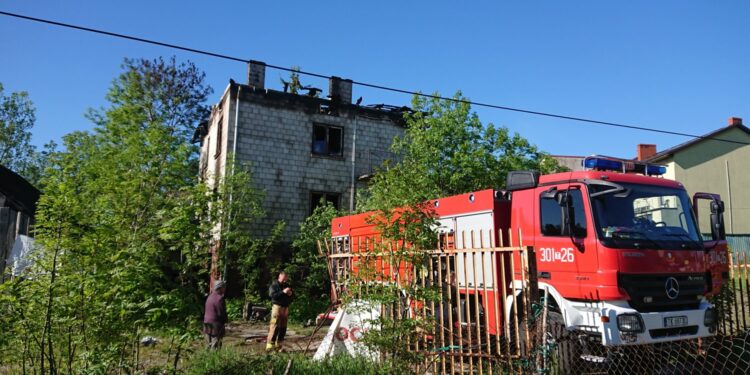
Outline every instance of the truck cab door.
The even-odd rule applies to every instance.
[[[718,194],[706,193],[699,192],[694,194],[693,199],[693,209],[700,235],[704,238],[703,245],[705,253],[705,261],[707,266],[707,270],[706,274],[708,279],[706,295],[712,295],[718,293],[725,282],[728,281],[730,269],[728,248],[726,238],[723,215],[724,209],[724,203]]]
[[[593,224],[590,214],[590,207],[585,186],[581,184],[559,184],[537,188],[537,196],[539,207],[535,222],[538,233],[535,237],[535,245],[539,282],[549,283],[566,298],[587,298],[596,297],[596,288],[598,264],[596,241],[593,235]]]

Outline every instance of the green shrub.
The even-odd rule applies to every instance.
[[[196,355],[190,362],[185,371],[188,375],[204,375],[214,374],[233,375],[235,374],[240,375],[257,373],[252,359],[248,354],[230,349],[202,352]]]
[[[184,373],[191,375],[203,375],[224,374],[228,375],[241,374],[283,374],[290,365],[289,374],[320,375],[346,375],[350,374],[365,375],[383,375],[405,372],[403,368],[399,368],[390,363],[377,363],[361,358],[354,358],[346,355],[336,356],[323,361],[317,361],[299,354],[258,354],[244,353],[229,348],[214,352],[205,352],[197,355],[190,363]]]
[[[232,299],[226,299],[225,302],[226,302],[227,314],[229,321],[236,321],[241,320],[242,316],[244,301],[242,298],[234,298]]]
[[[331,203],[321,200],[319,205],[308,218],[300,224],[299,232],[292,243],[293,253],[291,262],[285,266],[290,276],[290,282],[295,291],[295,299],[290,308],[290,320],[299,323],[303,323],[310,319],[314,320],[317,314],[325,312],[330,303],[330,280],[328,272],[327,258],[319,256],[318,241],[330,238],[331,234],[330,227],[332,219],[341,214]]]
[[[329,298],[326,296],[321,296],[317,298],[310,296],[306,296],[303,298],[299,298],[292,303],[289,308],[290,320],[296,323],[304,324],[309,320],[315,321],[318,314],[325,313],[330,304]]]
[[[296,355],[270,356],[265,359],[269,361],[264,368],[272,370],[274,374],[283,374],[290,360],[292,360],[289,374],[330,375],[348,374],[367,375],[373,375],[401,373],[404,371],[397,371],[390,363],[376,363],[363,358],[354,358],[347,355],[341,355],[333,357],[323,361],[316,361],[310,358],[298,354]]]

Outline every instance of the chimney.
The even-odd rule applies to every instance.
[[[637,160],[642,161],[650,158],[657,153],[656,144],[637,144]]]
[[[742,118],[736,117],[730,117],[728,120],[728,126],[732,126],[743,125],[743,123]]]
[[[256,88],[257,89],[264,89],[266,64],[263,62],[251,60],[248,64],[248,85]]]
[[[352,104],[352,80],[339,78],[341,77],[332,76],[329,80],[329,94],[332,101],[336,102],[336,101],[342,104]]]

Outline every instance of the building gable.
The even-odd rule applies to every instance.
[[[743,144],[723,141],[724,140],[739,142],[750,143],[750,128],[741,124],[732,125],[718,129],[699,138],[694,139],[657,153],[646,160],[649,162],[658,163],[664,163],[671,162],[673,158],[676,154],[688,152],[694,153],[698,150],[707,158],[714,158],[744,146]]]

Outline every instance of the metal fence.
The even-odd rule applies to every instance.
[[[730,248],[735,254],[742,253],[746,254],[750,254],[750,235],[727,235],[727,242]]]
[[[547,307],[545,295],[539,295],[536,279],[535,255],[532,249],[524,246],[520,232],[494,236],[486,231],[455,234],[464,238],[458,242],[453,234],[441,234],[436,250],[413,252],[393,244],[384,243],[378,238],[358,238],[349,244],[349,238],[340,238],[325,243],[334,294],[343,299],[356,293],[358,297],[379,285],[391,285],[394,297],[382,303],[381,316],[391,321],[413,323],[410,330],[393,339],[402,350],[416,355],[414,372],[428,374],[499,373],[576,374],[750,374],[750,255],[736,251],[729,281],[721,293],[711,298],[719,313],[718,334],[709,338],[647,345],[604,347],[589,335],[567,330],[559,313]],[[509,238],[508,244],[494,244],[494,238]],[[523,289],[519,297],[514,297],[517,286]],[[399,355],[383,350],[383,357]],[[464,249],[456,244],[467,244]]]

